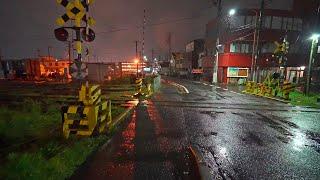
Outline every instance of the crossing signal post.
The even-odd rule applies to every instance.
[[[282,66],[284,69],[283,77],[285,78],[286,74],[287,60],[287,55],[289,52],[290,45],[285,36],[282,43],[277,42],[277,41],[275,42],[276,48],[273,54],[273,55],[278,61],[280,69],[280,71]]]
[[[69,37],[69,32],[66,30],[70,29],[75,31],[76,36],[74,40],[74,45],[77,53],[77,57],[74,61],[73,65],[71,66],[74,71],[71,75],[74,79],[83,80],[87,77],[87,72],[83,70],[87,68],[83,66],[85,66],[82,62],[82,45],[83,41],[90,42],[94,41],[95,37],[95,32],[89,27],[94,26],[95,22],[93,18],[88,16],[89,6],[93,4],[93,0],[57,0],[57,3],[61,5],[66,8],[66,13],[64,14],[56,20],[56,24],[61,27],[56,29],[55,29],[54,33],[57,40],[62,41],[67,41]],[[73,25],[71,26],[65,26],[66,23],[72,19]]]

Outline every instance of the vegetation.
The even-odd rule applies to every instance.
[[[304,106],[308,106],[316,108],[320,108],[320,103],[317,103],[317,99],[320,98],[320,94],[311,94],[310,96],[306,96],[302,93],[297,91],[293,91],[295,92],[290,93],[291,104],[295,105]]]
[[[86,138],[76,141],[72,146],[68,147],[63,147],[58,144],[49,144],[44,148],[40,151],[33,153],[13,153],[8,156],[8,162],[4,168],[4,171],[6,179],[29,179],[33,180],[42,179],[65,179],[70,177],[73,173],[81,164],[85,162],[86,158],[103,143],[107,140],[107,136],[100,136],[95,138]],[[56,155],[52,156],[52,153]]]
[[[0,108],[0,148],[2,155],[2,159],[0,159],[0,179],[65,179],[71,176],[76,169],[81,165],[92,152],[108,139],[105,135],[89,138],[83,138],[71,137],[71,139],[65,140],[61,137],[61,117],[59,105],[52,102],[38,102],[30,99],[22,103],[17,104],[13,107],[4,106]],[[112,117],[114,118],[126,110],[124,107],[112,106]],[[24,146],[25,141],[29,144]],[[5,149],[10,146],[10,150]]]
[[[4,107],[0,108],[0,136],[2,141],[7,142],[13,143],[27,140],[36,137],[42,137],[48,134],[48,130],[51,132],[59,126],[61,122],[61,117],[58,106],[54,104],[51,104],[46,107],[46,109],[41,108],[41,104],[38,102],[30,100],[26,100],[21,106],[15,108],[9,107]]]

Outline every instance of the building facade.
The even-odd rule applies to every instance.
[[[263,81],[268,74],[281,71],[285,72],[287,80],[298,82],[304,75],[305,68],[307,65],[308,56],[310,48],[305,36],[306,28],[305,17],[307,17],[297,4],[301,1],[295,1],[291,10],[285,10],[265,9],[262,25],[259,38],[258,53],[256,64],[258,81]],[[259,9],[240,9],[235,15],[227,17],[225,22],[221,27],[219,36],[221,47],[219,55],[218,74],[218,81],[221,83],[235,83],[242,79],[248,79],[255,60],[253,45],[258,36],[254,36],[258,23]],[[217,31],[216,20],[214,19],[206,25],[206,44],[207,58],[211,58],[215,61]],[[279,59],[274,56],[274,52],[276,48],[275,42],[283,43],[284,37],[289,43],[289,50],[286,63],[279,62]],[[207,67],[206,77],[212,79],[213,68]]]

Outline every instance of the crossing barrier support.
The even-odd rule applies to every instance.
[[[67,106],[62,108],[63,120],[63,134],[65,138],[69,138],[70,134],[73,134],[81,136],[86,136],[97,135],[103,133],[107,131],[107,127],[111,124],[112,119],[111,114],[111,101],[107,101],[106,98],[101,95],[101,89],[99,85],[82,85],[79,93],[79,97],[78,102],[73,105]]]

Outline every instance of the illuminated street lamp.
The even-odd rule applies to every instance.
[[[311,78],[312,66],[314,62],[314,51],[318,43],[318,40],[320,36],[320,34],[314,34],[308,39],[312,40],[312,43],[310,53],[308,68],[307,76],[307,80],[305,94],[308,95],[310,90]]]
[[[139,63],[139,59],[134,59],[134,63],[137,64],[137,68],[136,75],[138,79],[138,75]]]
[[[231,9],[229,12],[230,17],[231,16],[235,15],[236,11],[235,9]]]
[[[259,35],[260,33],[258,27],[258,11],[252,9],[251,11],[255,13],[255,20],[254,31],[253,48],[251,60],[251,67],[250,78],[252,81],[256,81],[256,67],[258,55],[258,51]],[[230,9],[229,12],[229,16],[234,16],[237,12],[237,10],[235,9]]]

